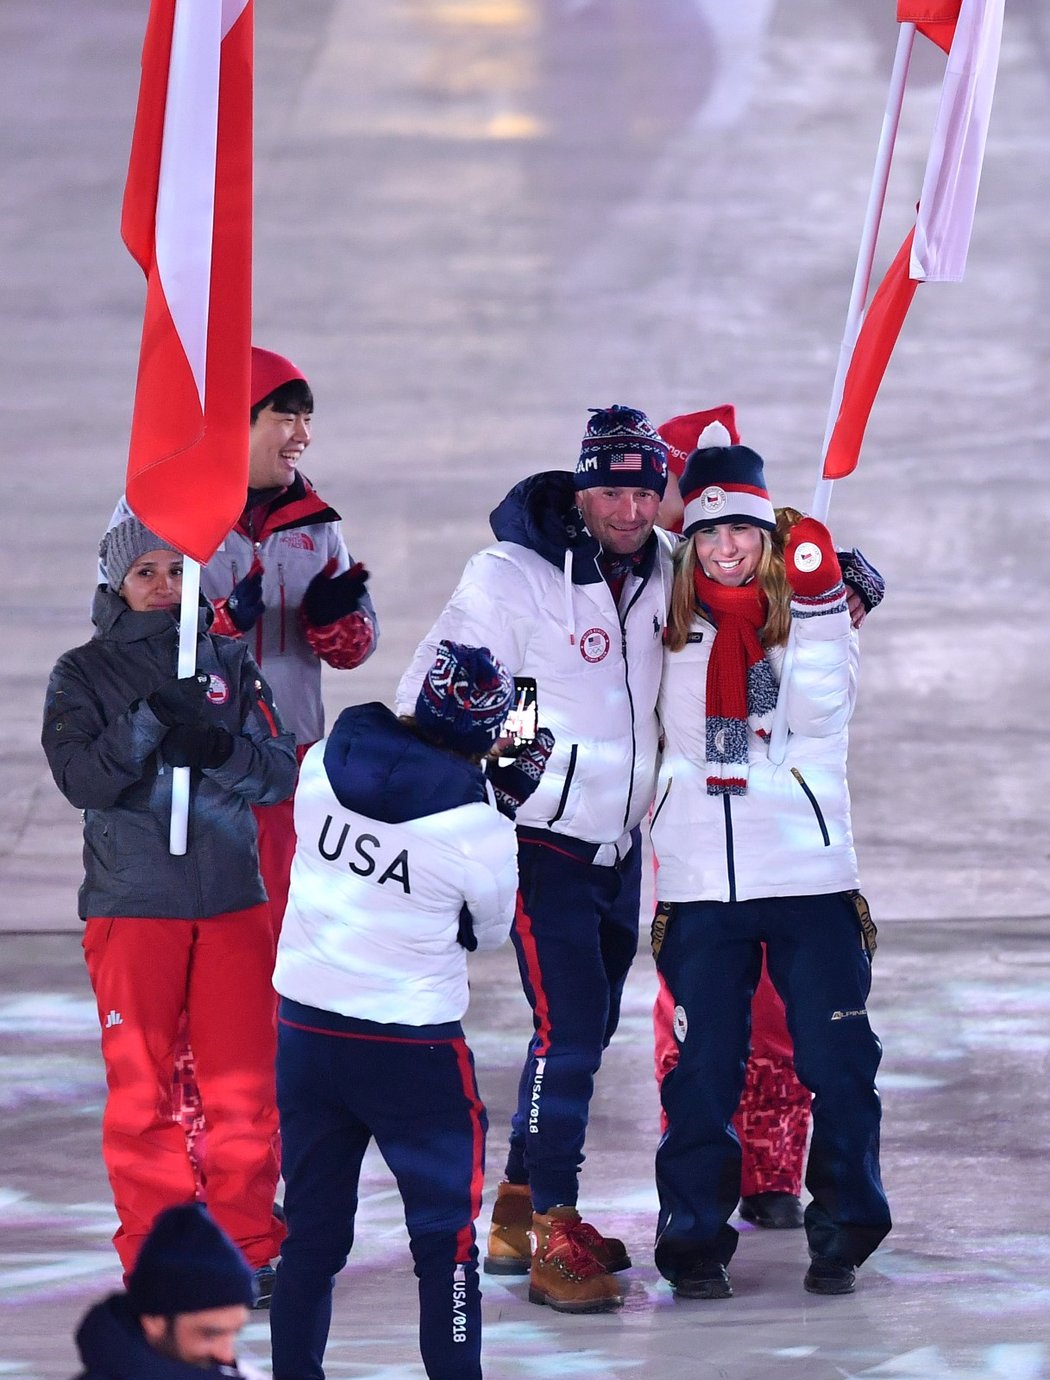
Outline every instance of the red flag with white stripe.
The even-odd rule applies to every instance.
[[[143,50],[141,85],[122,215],[122,238],[148,279],[126,484],[128,503],[144,523],[180,551],[206,564],[242,511],[247,487],[251,308],[253,0],[152,0]]]
[[[916,23],[920,31],[950,54],[915,227],[907,236],[871,302],[853,348],[837,418],[826,448],[822,477],[831,480],[846,476],[856,468],[866,425],[895,344],[918,285],[923,279],[956,280],[961,277],[969,242],[997,68],[1005,0],[898,0],[897,22]]]

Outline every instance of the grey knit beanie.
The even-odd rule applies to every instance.
[[[130,566],[143,555],[154,550],[173,550],[170,544],[145,527],[136,517],[131,516],[104,534],[99,546],[99,556],[105,572],[108,586],[113,593],[118,593]]]

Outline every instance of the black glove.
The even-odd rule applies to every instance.
[[[880,573],[863,555],[858,549],[854,547],[851,551],[838,553],[843,582],[857,593],[869,614],[882,600],[885,593],[885,582]]]
[[[227,599],[225,607],[230,620],[239,631],[245,632],[251,629],[265,610],[265,604],[262,598],[262,587],[263,567],[256,559],[247,575],[236,584]]]
[[[302,606],[307,619],[314,628],[325,627],[356,611],[365,592],[369,573],[361,563],[357,563],[341,575],[330,577],[325,569],[312,579],[305,593]]]
[[[196,768],[214,768],[223,765],[231,755],[234,747],[234,737],[225,728],[209,725],[177,725],[171,729],[162,742],[160,751],[164,761],[173,766]]]
[[[525,747],[510,764],[504,765],[494,762],[489,764],[487,775],[493,786],[497,801],[497,808],[510,819],[514,819],[518,809],[537,787],[555,743],[554,735],[546,728],[540,727],[532,743]]]
[[[473,917],[465,902],[461,907],[457,937],[457,941],[467,952],[474,952],[478,946],[477,940],[473,927]]]
[[[147,697],[146,703],[158,719],[169,728],[179,724],[194,724],[200,721],[206,702],[206,695],[210,682],[210,675],[199,672],[192,676],[178,679],[174,677],[163,683]]]

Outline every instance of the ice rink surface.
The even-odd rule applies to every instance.
[[[317,395],[314,441],[303,468],[343,516],[352,552],[370,568],[383,644],[361,671],[325,674],[328,708],[391,695],[401,669],[487,531],[487,513],[520,476],[573,465],[589,407],[628,402],[660,419],[732,400],[743,438],[764,455],[774,501],[809,506],[896,35],[890,0],[257,0],[255,339],[299,362]],[[888,578],[889,596],[864,629],[863,689],[850,740],[854,822],[866,891],[882,931],[871,1011],[884,1045],[884,1174],[897,1225],[848,1300],[804,1296],[800,1234],[746,1231],[734,1265],[734,1300],[676,1304],[652,1267],[656,1117],[648,1019],[654,977],[644,943],[595,1100],[581,1203],[599,1226],[626,1238],[636,1263],[622,1316],[570,1319],[526,1303],[521,1283],[486,1283],[486,1377],[631,1377],[648,1369],[704,1379],[1036,1380],[1050,1375],[1050,1006],[1046,568],[1050,242],[1050,14],[1040,0],[1008,0],[999,82],[965,282],[920,287],[873,416],[859,470],[834,490],[830,524],[840,545],[859,544]],[[76,913],[80,844],[77,815],[55,791],[37,744],[43,688],[56,656],[88,636],[95,547],[122,486],[143,305],[142,277],[119,242],[119,211],[137,89],[146,0],[3,0],[1,291],[10,378],[5,542],[0,545],[0,726],[4,766],[0,799],[0,1377],[41,1380],[73,1374],[72,1324],[91,1300],[115,1286],[114,1221],[97,1142],[104,1083]],[[371,1161],[356,1252],[338,1287],[330,1380],[416,1378],[415,1289],[392,1183]],[[475,963],[469,1030],[492,1123],[485,1227],[528,1021],[509,948]],[[906,232],[921,183],[944,58],[923,41],[916,51],[878,257],[880,273]],[[251,1325],[245,1350],[265,1364],[265,1323]]]

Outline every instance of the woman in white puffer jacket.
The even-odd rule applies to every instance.
[[[854,1288],[854,1271],[891,1228],[878,1168],[880,1101],[873,1081],[882,1050],[866,1018],[871,962],[862,925],[846,778],[847,727],[855,700],[858,658],[838,561],[826,527],[787,510],[779,526],[765,487],[762,458],[740,445],[693,451],[682,479],[686,540],[677,553],[659,710],[664,736],[664,752],[651,831],[660,871],[653,947],[660,973],[674,998],[679,1059],[660,1087],[667,1128],[655,1160],[660,1207],[655,1261],[680,1298],[729,1298],[728,1271],[738,1234],[727,1224],[739,1196],[740,1147],[731,1125],[742,1087],[749,1040],[750,1005],[765,947],[770,975],[786,1005],[799,1079],[814,1093],[813,1132],[806,1182],[813,1199],[804,1214],[811,1261],[804,1283],[809,1292],[840,1295]],[[786,696],[787,749],[781,764],[769,760],[769,736],[779,695]],[[788,681],[781,684],[788,633],[795,628]]]

